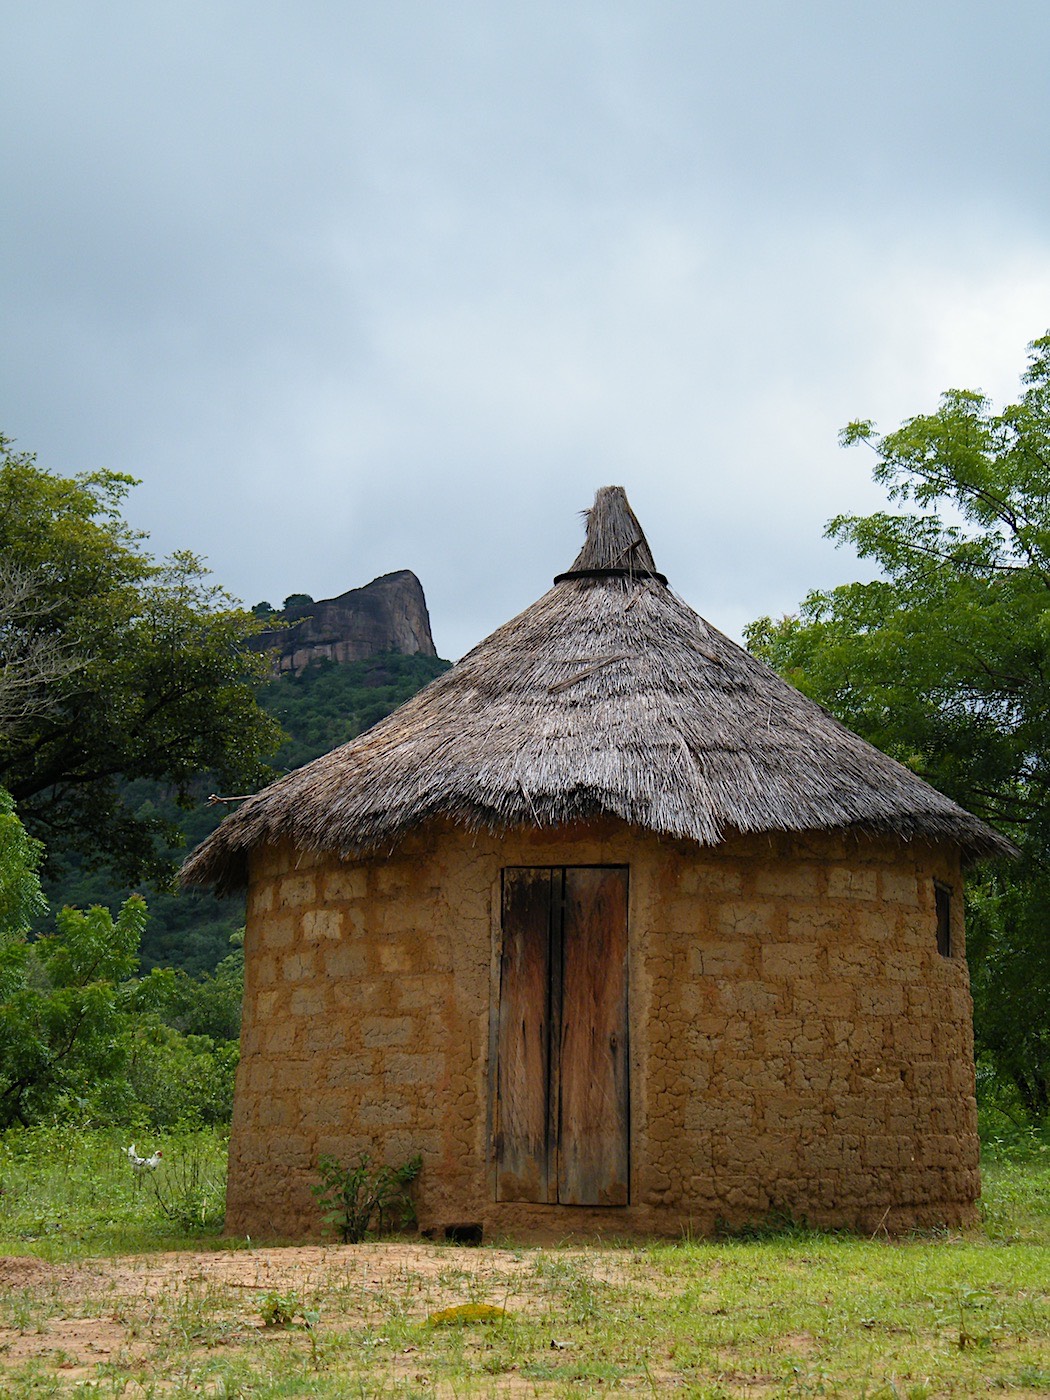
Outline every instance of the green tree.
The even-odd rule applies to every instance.
[[[99,905],[84,912],[66,907],[56,915],[56,932],[30,942],[29,925],[45,910],[37,873],[42,847],[25,833],[8,794],[0,788],[0,1128],[66,1119],[169,1127],[179,1123],[222,1123],[231,1113],[243,976],[243,950],[238,946],[212,974],[195,979],[167,968],[137,979],[139,945],[147,917],[143,899],[133,894],[115,916]]]
[[[281,731],[256,703],[254,687],[268,675],[267,657],[250,655],[241,644],[261,624],[211,582],[199,559],[185,552],[159,563],[144,550],[144,536],[122,520],[121,505],[134,480],[103,470],[68,479],[51,474],[0,437],[0,556],[15,582],[31,580],[27,596],[0,609],[0,698],[5,674],[16,680],[25,671],[25,657],[40,656],[49,668],[46,686],[29,687],[30,701],[46,692],[46,703],[20,703],[6,725],[0,704],[0,776],[15,799],[29,831],[45,839],[50,854],[75,851],[97,864],[108,863],[129,882],[171,868],[162,842],[177,837],[170,823],[132,811],[122,797],[127,782],[141,777],[159,780],[184,803],[196,778],[206,771],[227,791],[247,791],[268,775],[260,756],[275,750]]]
[[[138,1105],[149,1125],[156,1128],[176,1125],[228,1123],[232,1112],[235,1073],[239,1057],[239,1035],[244,982],[243,927],[233,935],[234,950],[213,971],[191,978],[182,969],[156,968],[136,986],[133,1001],[135,1021],[132,1031],[129,1075]]]
[[[391,654],[350,663],[316,662],[297,675],[288,672],[257,689],[257,699],[289,737],[271,759],[278,771],[296,767],[349,740],[395,708],[450,664],[430,656]],[[228,951],[229,936],[244,923],[243,896],[220,899],[204,890],[183,890],[175,895],[159,889],[150,894],[150,918],[141,948],[143,968],[177,966],[193,976],[216,968]],[[123,800],[134,813],[178,823],[190,850],[218,826],[223,809],[204,805],[182,812],[157,784],[140,780],[122,785]],[[53,906],[105,904],[115,913],[129,890],[105,871],[84,869],[84,863],[71,857],[57,876],[45,882],[45,893]],[[191,1025],[178,1026],[189,1034]]]
[[[11,939],[24,936],[30,929],[33,919],[43,911],[45,904],[41,890],[38,871],[43,854],[41,844],[29,837],[15,811],[12,799],[5,790],[0,789],[0,938]]]
[[[0,1127],[28,1123],[94,1100],[95,1107],[108,1098],[110,1108],[127,1094],[120,1075],[127,1053],[123,1048],[122,995],[115,984],[132,974],[147,908],[138,895],[128,900],[115,921],[105,909],[62,910],[56,934],[29,943],[26,932],[45,907],[37,873],[43,852],[41,845],[26,834],[9,795],[0,788]]]
[[[449,662],[428,656],[391,654],[370,657],[361,661],[338,663],[325,660],[312,664],[298,674],[285,673],[260,690],[260,702],[288,735],[273,759],[279,769],[293,769],[350,740],[386,716],[449,666]]]
[[[904,510],[834,517],[826,533],[879,565],[880,578],[808,595],[797,617],[758,620],[747,630],[750,648],[865,737],[1016,840],[1023,854],[1016,866],[984,869],[971,884],[969,945],[978,1051],[1035,1118],[1050,1112],[1050,730],[1050,335],[1033,343],[1019,401],[997,413],[982,393],[952,389],[944,394],[936,411],[909,419],[896,431],[880,436],[869,421],[850,424],[842,434],[843,444],[866,443],[876,451],[875,478]]]
[[[26,728],[38,717],[53,710],[56,702],[58,684],[80,668],[80,659],[71,654],[63,639],[50,625],[58,604],[47,598],[47,580],[41,573],[25,570],[5,556],[0,561],[0,735]]]
[[[44,907],[37,872],[42,854],[41,845],[26,835],[9,795],[0,789],[0,1128],[70,1111],[71,1105],[114,1108],[127,1097],[127,1082],[120,1077],[126,1058],[123,1009],[127,997],[118,984],[126,980],[137,966],[137,948],[146,916],[143,899],[132,895],[115,921],[105,909],[61,911],[57,934],[30,944],[26,935],[32,920]]]
[[[58,913],[58,933],[20,946],[20,976],[12,979],[0,1007],[0,1127],[35,1122],[47,1117],[85,1116],[123,1119],[130,1108],[131,1090],[124,1073],[128,1057],[125,983],[137,967],[137,948],[146,920],[146,906],[140,895],[128,898],[116,919],[100,906],[85,912],[67,908]]]
[[[187,1036],[206,1037],[216,1042],[227,1041],[236,1043],[239,1039],[244,985],[243,926],[234,933],[229,941],[235,945],[234,950],[219,962],[214,971],[191,976],[178,967],[156,967],[141,981],[136,1003],[142,1010],[153,1013],[169,1027]]]

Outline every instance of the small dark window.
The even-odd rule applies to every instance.
[[[951,904],[952,892],[950,887],[935,883],[935,898],[937,929],[937,950],[944,957],[952,957],[951,920]]]

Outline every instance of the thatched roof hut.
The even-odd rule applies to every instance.
[[[184,866],[183,880],[227,891],[246,884],[248,854],[262,843],[289,840],[298,848],[350,856],[389,847],[409,831],[440,817],[474,831],[551,826],[609,816],[655,833],[715,846],[729,833],[835,831],[954,842],[969,858],[1010,853],[1010,843],[899,764],[868,744],[701,618],[670,590],[621,487],[606,487],[587,514],[587,540],[574,563],[536,603],[488,637],[449,670],[367,733],[274,783],[229,816]]]
[[[620,487],[598,492],[581,554],[546,594],[372,730],[278,781],[231,813],[183,867],[185,882],[248,890],[245,1015],[231,1151],[228,1226],[254,1234],[307,1232],[318,1224],[309,1192],[318,1153],[423,1156],[419,1220],[435,1230],[466,1220],[499,1231],[701,1229],[780,1208],[829,1224],[902,1227],[971,1219],[978,1186],[970,1004],[963,944],[961,865],[1013,851],[1004,838],[848,730],[706,622],[671,592]]]

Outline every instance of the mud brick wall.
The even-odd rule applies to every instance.
[[[316,1235],[321,1221],[310,1189],[321,1152],[347,1161],[362,1150],[392,1164],[423,1153],[417,1196],[421,1227],[480,1222],[488,1235],[707,1231],[784,1210],[817,1224],[893,1230],[970,1221],[979,1189],[970,999],[963,941],[961,874],[952,850],[828,836],[735,838],[710,851],[639,833],[612,822],[553,833],[517,833],[501,839],[441,827],[413,837],[389,858],[353,863],[284,848],[264,850],[253,859],[247,921],[245,1015],[231,1145],[227,1228],[259,1238]],[[491,1150],[493,1014],[498,1003],[502,866],[627,864],[629,875],[630,1205],[605,1208],[496,1203]],[[952,957],[937,953],[934,880],[952,888]]]

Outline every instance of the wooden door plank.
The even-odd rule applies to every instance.
[[[548,1202],[549,1196],[548,1098],[550,1043],[550,935],[553,871],[545,868],[508,868],[503,872],[502,933],[498,1035],[496,1130],[497,1201]]]
[[[629,1198],[628,968],[627,955],[628,872],[626,867],[572,867],[566,868],[562,925],[562,1005],[560,1046],[557,1199],[563,1205],[626,1205]]]
[[[562,979],[563,957],[563,920],[565,877],[565,867],[552,869],[551,899],[550,986],[549,1086],[547,1110],[548,1132],[548,1201],[558,1203],[558,1160],[557,1149],[560,1115],[560,1072],[563,993]]]

